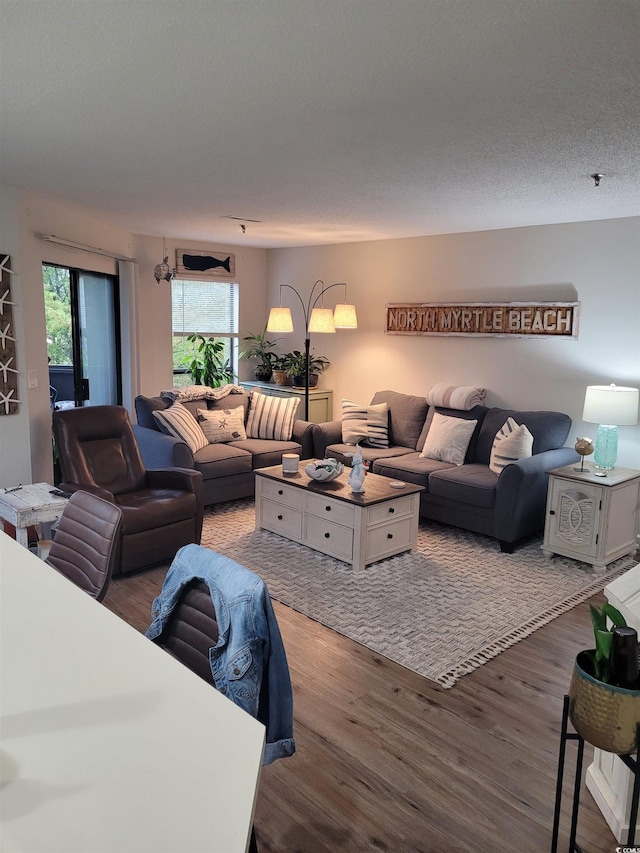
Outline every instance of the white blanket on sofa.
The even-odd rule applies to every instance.
[[[160,391],[160,397],[181,402],[199,399],[213,399],[218,400],[230,394],[245,393],[245,389],[240,386],[231,384],[227,384],[218,388],[212,388],[207,386],[197,385],[192,385]]]
[[[485,389],[472,386],[450,386],[445,383],[438,383],[432,387],[427,396],[427,400],[430,406],[437,406],[462,410],[470,410],[476,405],[483,403],[485,396]]]

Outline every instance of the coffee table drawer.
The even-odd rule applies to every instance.
[[[370,507],[368,514],[368,524],[370,525],[393,520],[397,518],[412,514],[414,505],[413,501],[413,497],[409,495],[392,501],[388,501]]]
[[[411,536],[412,520],[409,516],[390,523],[373,528],[368,531],[365,554],[367,562],[380,559],[389,554],[410,549],[412,544]]]
[[[354,507],[342,501],[316,494],[310,493],[304,493],[304,511],[320,518],[339,523],[343,525],[353,526],[355,515]]]
[[[262,522],[263,526],[277,533],[279,533],[289,538],[300,540],[302,532],[302,515],[301,511],[269,500],[262,501]]]
[[[350,563],[353,553],[353,530],[323,519],[319,519],[311,515],[305,515],[303,535],[305,544],[345,561]]]
[[[279,503],[294,507],[300,507],[302,494],[296,487],[281,483],[262,477],[260,478],[262,498],[271,499]]]

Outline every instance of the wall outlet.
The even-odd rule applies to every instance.
[[[29,370],[27,374],[28,384],[28,389],[36,388],[38,387],[37,370]]]

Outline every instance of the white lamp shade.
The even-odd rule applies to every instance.
[[[583,414],[583,421],[590,423],[605,424],[618,426],[638,424],[638,410],[640,390],[636,388],[617,386],[613,384],[608,386],[588,386],[586,390]]]
[[[271,308],[267,325],[267,331],[285,333],[293,332],[293,325],[290,308],[280,306]]]
[[[354,329],[358,327],[355,305],[343,304],[337,304],[334,311],[334,324],[335,328],[344,329]]]
[[[333,310],[326,308],[314,308],[311,313],[308,328],[308,332],[325,333],[331,333],[335,332],[335,328],[333,314]]]

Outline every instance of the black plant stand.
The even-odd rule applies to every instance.
[[[551,853],[557,853],[559,827],[566,746],[567,740],[576,740],[578,744],[577,750],[569,847],[569,853],[584,853],[582,849],[576,842],[576,837],[584,747],[584,740],[579,734],[567,731],[568,723],[569,697],[565,694],[563,707],[562,726],[559,754],[553,829]],[[627,846],[633,847],[634,843],[640,791],[640,750],[635,759],[629,755],[619,755],[618,758],[627,766],[634,776]],[[640,744],[640,723],[638,723],[638,742]]]

